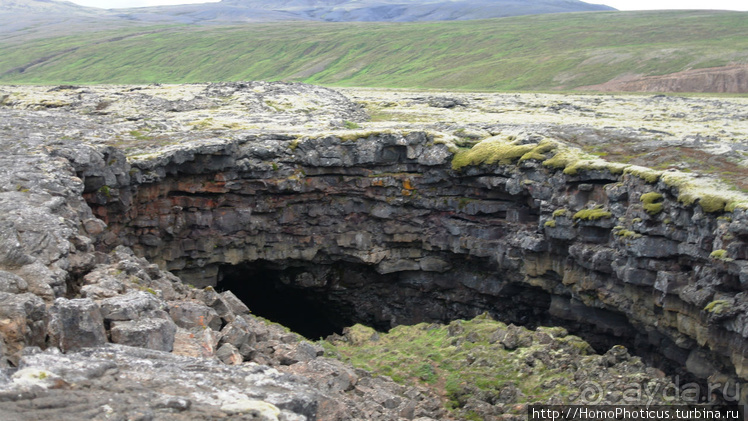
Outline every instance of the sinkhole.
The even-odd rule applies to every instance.
[[[460,319],[470,319],[487,312],[493,319],[534,329],[538,326],[561,326],[584,339],[599,353],[604,353],[615,345],[623,345],[649,363],[670,373],[683,374],[661,351],[662,342],[648,342],[648,335],[631,325],[623,314],[587,307],[580,302],[524,284],[503,281],[495,271],[483,270],[474,263],[455,268],[446,273],[408,271],[380,274],[371,265],[336,261],[311,262],[305,261],[259,261],[220,266],[216,289],[220,291],[230,290],[249,307],[253,314],[280,324],[312,340],[342,333],[343,329],[358,323],[383,331],[399,325],[411,325],[423,322],[447,323]]]
[[[593,347],[606,351],[610,346],[620,343],[623,338],[592,334],[589,328],[553,316],[552,309],[559,307],[555,298],[541,289],[518,283],[505,282],[493,271],[480,271],[476,265],[455,268],[447,273],[416,271],[403,271],[381,274],[371,265],[336,261],[332,262],[270,261],[259,260],[235,265],[220,266],[217,287],[219,291],[230,290],[249,307],[254,314],[281,324],[310,339],[323,338],[335,333],[340,334],[344,328],[359,323],[384,331],[401,324],[409,325],[424,322],[448,323],[458,319],[470,319],[485,312],[495,319],[531,328],[539,326],[561,325],[586,337]],[[575,308],[566,310],[584,313],[583,309]]]

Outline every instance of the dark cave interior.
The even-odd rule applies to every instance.
[[[252,313],[259,316],[287,327],[293,331],[313,340],[326,337],[335,333],[341,334],[344,327],[355,324],[355,321],[342,319],[331,310],[319,292],[308,289],[291,287],[282,281],[285,272],[274,268],[268,263],[258,262],[254,264],[247,264],[222,267],[222,277],[216,288],[219,292],[230,290],[251,309]]]

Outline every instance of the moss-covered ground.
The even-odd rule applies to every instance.
[[[484,314],[472,320],[454,321],[448,325],[424,323],[412,326],[397,326],[385,334],[359,324],[348,328],[342,337],[331,338],[324,342],[327,354],[348,361],[377,375],[388,376],[399,383],[421,385],[433,389],[443,397],[445,404],[459,419],[485,419],[502,414],[525,415],[525,405],[533,403],[590,403],[582,391],[594,380],[602,387],[609,387],[611,402],[623,403],[622,384],[627,382],[628,386],[661,382],[664,386],[668,381],[656,378],[655,371],[644,367],[639,358],[630,356],[623,347],[617,347],[604,355],[596,355],[590,346],[577,336],[569,335],[564,328],[539,328],[535,331],[496,321]]]

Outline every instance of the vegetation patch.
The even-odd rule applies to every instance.
[[[655,192],[650,192],[641,195],[640,200],[643,204],[643,207],[646,212],[651,215],[655,215],[659,213],[663,210],[663,198],[662,194]]]
[[[452,169],[457,170],[470,165],[474,166],[484,164],[500,164],[505,165],[513,163],[517,161],[526,154],[536,148],[539,144],[519,144],[514,140],[508,140],[498,136],[494,136],[480,142],[471,148],[459,150],[454,156],[452,160]]]
[[[426,386],[445,398],[445,406],[459,419],[493,419],[490,414],[480,412],[481,404],[492,410],[498,409],[506,415],[526,416],[526,407],[522,404],[551,402],[569,404],[581,399],[579,387],[592,378],[614,391],[613,381],[623,385],[622,377],[636,375],[628,380],[642,383],[669,381],[656,379],[655,371],[647,369],[638,358],[628,356],[624,347],[618,346],[610,351],[625,356],[617,360],[626,362],[613,364],[604,363],[606,356],[595,355],[589,344],[559,327],[548,328],[540,327],[534,331],[496,321],[484,314],[468,321],[454,321],[447,325],[422,323],[412,326],[397,326],[385,334],[359,324],[347,329],[342,337],[333,337],[322,343],[328,355],[342,359],[378,375],[385,375],[402,384]]]
[[[734,259],[728,257],[727,255],[727,251],[723,249],[719,249],[711,252],[710,255],[711,258],[724,261],[733,261]]]
[[[578,220],[593,221],[612,217],[612,213],[600,207],[592,209],[585,209],[581,210],[574,214],[573,219]]]
[[[713,314],[720,315],[728,312],[732,307],[732,303],[727,300],[715,300],[705,305],[704,311]]]
[[[640,238],[643,236],[642,235],[633,231],[624,229],[619,229],[614,232],[616,236],[627,239],[633,239]]]
[[[629,174],[637,177],[641,179],[650,184],[656,183],[660,178],[662,171],[653,170],[649,168],[637,166],[629,166],[623,170],[624,174]]]

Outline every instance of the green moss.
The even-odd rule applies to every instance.
[[[535,147],[531,150],[520,157],[519,161],[520,163],[529,160],[533,160],[542,161],[546,160],[546,154],[558,148],[558,144],[554,142],[544,139]]]
[[[641,179],[650,184],[656,183],[660,178],[662,172],[643,167],[635,166],[630,166],[624,169],[624,174],[629,174],[637,177]]]
[[[642,235],[633,231],[624,229],[620,229],[615,232],[616,236],[629,239],[633,239],[642,237]]]
[[[612,214],[608,211],[601,208],[597,208],[593,209],[585,209],[581,210],[574,214],[573,219],[576,220],[597,220],[607,218],[611,218]]]
[[[728,203],[725,207],[725,211],[728,212],[733,212],[738,209],[742,209],[744,210],[748,209],[748,203],[746,203],[740,202],[736,200],[733,200]]]
[[[723,249],[718,249],[711,252],[710,255],[711,258],[724,261],[732,261],[734,260],[728,257],[727,256],[727,251]]]
[[[726,300],[714,300],[705,306],[704,310],[710,313],[719,315],[725,313],[731,309],[732,305],[730,301]]]
[[[571,216],[571,212],[567,209],[566,208],[562,208],[554,211],[553,214],[552,214],[554,218],[559,217],[567,217]]]
[[[510,385],[519,389],[521,393],[518,403],[546,401],[553,395],[559,393],[559,389],[543,387],[549,381],[564,381],[569,375],[567,371],[547,368],[532,356],[538,353],[558,353],[562,356],[593,354],[592,348],[580,338],[570,335],[562,328],[538,328],[538,333],[543,332],[553,337],[556,342],[553,346],[534,340],[536,333],[523,328],[513,328],[484,315],[468,321],[454,321],[448,326],[423,323],[411,326],[398,326],[386,333],[377,332],[370,328],[359,325],[346,329],[345,340],[334,340],[325,345],[326,355],[345,359],[355,366],[371,371],[376,375],[386,375],[401,383],[410,384],[434,385],[445,394],[448,409],[459,410],[469,397],[479,393],[485,398],[498,396],[502,389]],[[521,346],[512,350],[505,349],[496,338],[496,333],[511,331],[523,340]],[[529,373],[526,369],[528,358],[536,363]]]
[[[550,168],[559,169],[564,169],[569,166],[576,162],[580,159],[580,152],[575,150],[568,149],[562,150],[557,153],[552,157],[543,162],[543,165]]]
[[[643,204],[643,207],[646,212],[651,215],[655,215],[659,213],[663,210],[663,205],[662,201],[664,200],[662,194],[655,192],[650,192],[641,195],[640,200]]]
[[[568,175],[576,175],[582,172],[595,170],[604,171],[606,170],[613,174],[621,174],[628,167],[627,165],[612,163],[592,158],[580,158],[579,160],[565,168],[563,172]]]
[[[704,211],[708,213],[713,213],[720,212],[724,211],[728,201],[726,198],[712,194],[706,193],[699,198],[698,202]]]
[[[484,140],[469,149],[464,148],[459,150],[454,156],[452,162],[452,169],[458,170],[466,166],[474,166],[484,164],[492,165],[497,163],[504,165],[510,164],[518,160],[539,145],[531,144],[518,145],[513,142],[504,140],[496,136]]]
[[[547,221],[546,221],[544,225],[545,227],[554,228],[556,227],[556,221],[552,219]]]

